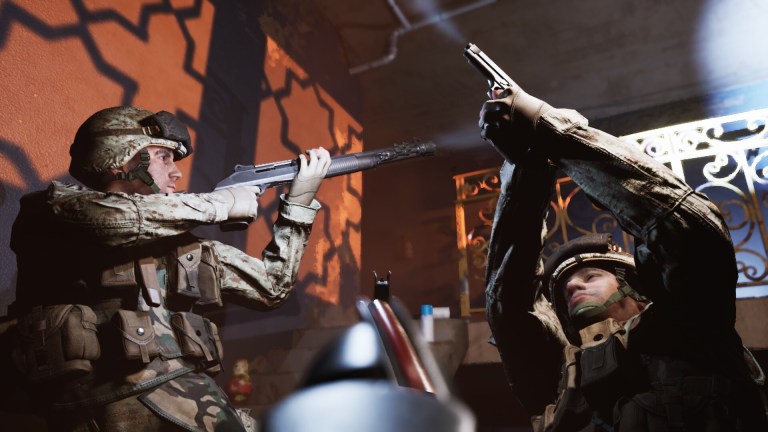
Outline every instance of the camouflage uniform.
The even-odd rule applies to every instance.
[[[501,172],[502,185],[489,246],[487,277],[487,317],[510,384],[515,394],[530,413],[546,413],[534,422],[535,429],[558,431],[604,430],[619,431],[698,430],[766,430],[765,417],[752,372],[745,358],[742,343],[734,328],[737,266],[728,229],[717,208],[704,196],[694,191],[667,168],[621,140],[588,126],[585,118],[571,110],[552,109],[541,116],[528,138],[512,144],[531,147],[511,164],[506,162]],[[625,231],[634,236],[636,265],[641,284],[638,290],[654,303],[639,315],[636,327],[615,327],[615,334],[626,343],[627,359],[618,363],[624,371],[598,383],[618,394],[599,393],[596,398],[587,398],[583,365],[585,349],[601,340],[563,334],[558,321],[542,296],[543,268],[540,255],[547,230],[541,226],[548,208],[555,178],[550,162],[563,170],[597,204],[611,211]],[[628,375],[638,379],[630,386],[613,378]],[[610,319],[598,324],[613,324]],[[561,375],[558,370],[565,357]]]
[[[220,242],[198,238],[188,232],[195,227],[227,220],[227,206],[214,194],[160,194],[142,195],[102,192],[54,181],[47,190],[23,196],[20,214],[14,224],[11,245],[18,258],[17,299],[12,308],[21,320],[40,310],[39,306],[62,305],[83,305],[92,308],[101,352],[89,355],[92,371],[86,365],[80,372],[37,380],[42,402],[52,430],[218,430],[240,430],[244,429],[227,398],[207,373],[216,373],[220,345],[205,351],[204,358],[186,356],[180,342],[178,312],[203,312],[229,301],[251,308],[274,308],[283,302],[291,291],[319,203],[303,206],[281,199],[273,237],[259,260]],[[146,275],[137,270],[149,258],[159,283],[161,303],[153,307],[148,304]],[[150,333],[130,319],[147,319],[152,329],[152,341],[141,340],[133,347],[139,358],[125,359],[125,345]],[[197,287],[191,280],[216,287]],[[187,261],[195,262],[197,267],[189,271]],[[125,311],[130,312],[129,321],[121,320]],[[83,327],[87,327],[86,312],[82,312]],[[195,296],[181,291],[198,290]],[[147,406],[157,415],[148,415]]]

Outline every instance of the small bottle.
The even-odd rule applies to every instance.
[[[433,309],[432,305],[421,305],[421,328],[423,337],[425,341],[430,342],[434,342],[434,324]]]

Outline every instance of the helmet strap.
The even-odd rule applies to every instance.
[[[117,180],[126,180],[131,181],[135,179],[139,179],[150,187],[154,193],[160,193],[160,190],[148,170],[150,160],[150,156],[146,148],[142,148],[139,152],[140,162],[132,169],[128,173],[120,172],[114,174],[114,178]]]

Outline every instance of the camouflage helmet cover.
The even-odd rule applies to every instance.
[[[174,150],[174,160],[180,160],[192,152],[189,135],[184,125],[171,114],[164,111],[154,113],[145,109],[127,106],[120,106],[100,110],[87,119],[80,127],[70,148],[71,161],[69,171],[71,175],[88,186],[95,187],[104,181],[105,175],[110,174],[112,169],[119,169],[143,149],[149,146],[162,146]]]

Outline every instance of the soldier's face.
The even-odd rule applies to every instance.
[[[575,311],[589,303],[593,305],[602,305],[614,294],[618,291],[619,281],[613,273],[596,267],[584,267],[577,270],[567,278],[564,287],[569,316],[573,317]],[[583,323],[588,324],[608,318],[613,318],[620,322],[627,320],[641,311],[642,307],[633,298],[624,296],[616,303],[609,306],[605,311]]]
[[[618,282],[615,276],[611,273],[602,269],[593,267],[585,267],[577,270],[566,279],[565,286],[565,296],[568,307],[568,312],[571,316],[573,312],[580,305],[586,302],[602,304],[613,294],[617,292],[618,288]]]
[[[166,147],[154,146],[148,146],[147,150],[150,156],[149,166],[147,170],[159,188],[161,193],[172,193],[176,192],[176,182],[182,177],[182,173],[178,169],[174,161],[172,151]],[[152,193],[148,186],[147,189]]]

